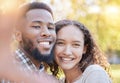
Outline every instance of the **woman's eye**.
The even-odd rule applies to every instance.
[[[56,42],[57,45],[64,45],[64,43],[62,42]]]
[[[80,44],[73,44],[74,47],[80,47]]]
[[[48,24],[47,27],[48,25],[48,29],[55,30],[55,25],[53,24]]]
[[[56,28],[52,26],[48,26],[48,29],[53,30]]]
[[[55,29],[52,27],[48,27],[48,29]]]

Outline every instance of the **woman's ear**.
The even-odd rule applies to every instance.
[[[83,53],[84,54],[85,54],[87,50],[87,46],[88,45],[84,46]]]

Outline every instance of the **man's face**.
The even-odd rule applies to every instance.
[[[30,50],[28,51],[31,51],[32,53],[32,51],[37,49],[40,53],[40,54],[44,55],[48,55],[50,54],[56,40],[56,37],[55,28],[52,15],[47,11],[43,9],[35,9],[28,11],[26,14],[26,19],[24,24],[23,22],[24,26],[23,24],[24,27],[22,27],[22,38],[24,49],[26,49],[26,48]]]

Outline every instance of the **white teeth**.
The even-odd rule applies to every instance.
[[[40,42],[41,45],[49,45],[49,42]]]
[[[69,58],[62,58],[62,60],[67,61],[71,61],[73,59]]]

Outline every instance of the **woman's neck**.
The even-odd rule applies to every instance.
[[[65,83],[72,83],[79,79],[81,77],[82,73],[82,71],[77,67],[78,68],[74,68],[70,70],[66,70],[64,71],[65,75]]]

